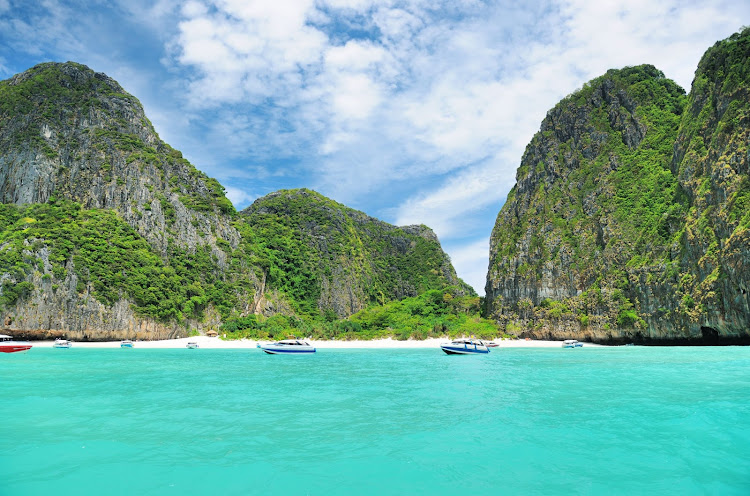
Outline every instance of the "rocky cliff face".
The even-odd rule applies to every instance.
[[[459,285],[467,295],[473,291],[457,277],[448,257],[442,250],[434,232],[425,226],[396,227],[337,203],[313,191],[302,189],[276,192],[259,199],[240,214],[251,230],[246,235],[265,245],[267,260],[261,263],[269,267],[267,273],[275,285],[293,294],[296,301],[302,303],[303,310],[328,312],[339,318],[349,316],[373,303],[383,303],[420,294],[427,290]]]
[[[610,71],[567,98],[550,111],[527,148],[517,174],[517,181],[498,217],[492,234],[485,310],[512,333],[539,338],[579,338],[603,342],[698,343],[750,341],[750,315],[747,296],[748,266],[748,99],[750,30],[710,48],[701,62],[689,97],[653,67],[643,66]]]
[[[85,208],[114,209],[158,250],[165,253],[170,240],[189,250],[208,243],[221,264],[226,258],[224,251],[216,246],[217,236],[236,246],[240,235],[230,226],[229,214],[234,210],[218,182],[205,176],[159,138],[137,99],[128,93],[114,80],[79,64],[44,63],[0,83],[0,202],[22,204],[47,202],[51,198],[66,198],[78,202]]]
[[[172,265],[176,257],[188,260],[209,257],[212,262],[202,267],[215,274],[211,279],[225,279],[232,250],[239,245],[240,235],[231,223],[235,212],[218,182],[204,175],[158,137],[137,99],[125,92],[117,82],[80,64],[43,63],[0,84],[0,202],[20,206],[74,200],[83,210],[102,209],[117,212],[117,218],[131,227],[149,246],[149,250],[161,258],[160,270]],[[54,244],[59,234],[46,232],[47,238],[25,241],[28,246],[21,248],[5,237],[1,295],[6,294],[4,310],[16,329],[57,329],[84,334],[111,337],[164,337],[185,334],[190,327],[202,328],[216,325],[210,302],[201,304],[203,315],[181,316],[183,303],[175,302],[173,315],[151,311],[144,315],[138,304],[132,306],[134,296],[120,287],[122,300],[108,300],[88,282],[89,266],[73,254],[83,246],[72,238],[70,260],[59,260],[57,266],[69,268],[54,272],[36,247]],[[27,262],[49,270],[21,271],[12,258],[20,253]],[[22,281],[35,289],[25,298],[8,297]],[[253,271],[231,276],[244,278],[248,294],[255,293]],[[191,284],[206,277],[187,274],[183,282]]]
[[[750,183],[750,28],[725,40],[717,43],[701,59],[694,79],[689,101],[680,126],[680,132],[674,147],[672,168],[689,200],[689,207],[681,240],[681,261],[682,276],[677,287],[681,310],[693,335],[700,333],[710,339],[721,338],[747,339],[750,333]]]

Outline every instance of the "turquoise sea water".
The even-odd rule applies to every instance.
[[[0,495],[134,494],[287,494],[291,495],[386,494],[750,494],[750,347],[668,348],[632,347],[564,349],[499,349],[486,356],[448,356],[437,350],[321,350],[314,356],[269,356],[257,350],[214,350],[31,349],[30,353],[0,356]]]

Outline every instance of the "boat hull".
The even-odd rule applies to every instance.
[[[26,352],[33,346],[26,344],[8,344],[4,345],[0,345],[0,353],[11,353]]]
[[[442,345],[441,348],[446,354],[453,355],[464,355],[483,354],[487,354],[491,351],[484,347],[462,347],[458,346]]]
[[[299,355],[312,354],[316,352],[315,348],[295,349],[286,349],[279,347],[261,346],[262,351],[268,354],[280,354]]]

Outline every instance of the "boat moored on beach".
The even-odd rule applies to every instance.
[[[11,336],[5,335],[0,335],[0,353],[6,353],[25,352],[29,350],[32,346],[30,343],[24,342],[15,341]]]
[[[72,342],[69,341],[64,339],[57,338],[53,344],[53,348],[68,349],[72,347]]]
[[[487,346],[482,340],[471,338],[459,338],[454,340],[450,343],[442,344],[441,349],[447,354],[459,354],[463,355],[472,354],[486,354],[490,352],[489,348]]]
[[[570,340],[564,340],[562,344],[563,349],[564,348],[571,348],[582,347],[584,343],[580,343],[579,341],[572,339],[568,339]]]
[[[191,349],[195,349],[199,348],[199,344],[197,342],[193,341],[186,343],[186,348]]]
[[[123,348],[133,348],[134,346],[134,344],[132,340],[122,340],[120,344],[120,347]]]
[[[306,354],[315,353],[316,349],[308,343],[304,341],[296,339],[287,339],[272,343],[262,345],[258,345],[260,349],[269,354]]]

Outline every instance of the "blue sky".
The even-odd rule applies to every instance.
[[[44,61],[76,61],[107,74],[140,99],[162,139],[181,151],[194,165],[222,183],[237,209],[276,189],[308,187],[349,206],[397,225],[423,223],[435,229],[460,276],[482,294],[488,261],[488,240],[496,217],[512,185],[525,147],[548,111],[559,100],[609,69],[651,62],[688,90],[697,64],[706,48],[750,23],[750,1],[633,0],[620,1],[326,0],[206,0],[181,2],[172,0],[0,0],[0,80]]]

